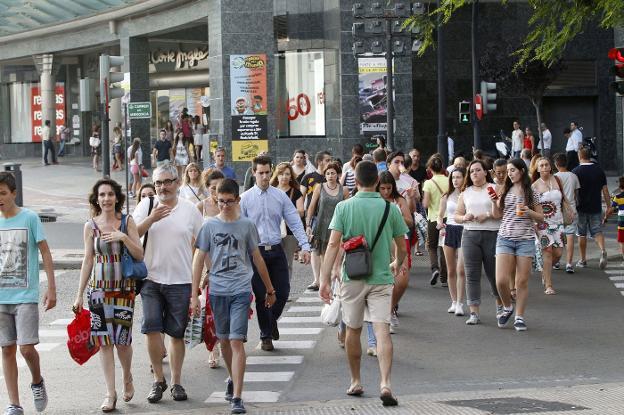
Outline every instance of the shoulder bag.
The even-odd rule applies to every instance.
[[[366,246],[361,246],[352,250],[345,252],[344,264],[345,272],[348,278],[352,280],[358,280],[363,279],[372,274],[372,259],[371,254],[375,247],[385,225],[390,209],[390,203],[386,201],[386,204],[383,216],[373,243],[370,249]]]
[[[138,261],[133,258],[129,253],[125,245],[123,245],[121,258],[122,266],[122,274],[124,278],[139,280],[142,280],[146,278],[148,273],[146,265],[144,261]],[[121,231],[127,234],[127,221],[128,215],[122,214]]]
[[[560,178],[556,176],[554,176],[558,184],[560,190],[562,194],[562,200],[561,205],[563,220],[563,225],[567,226],[571,225],[574,221],[576,214],[575,210],[566,198]]]

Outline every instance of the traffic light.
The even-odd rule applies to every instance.
[[[123,56],[110,56],[106,54],[102,54],[100,57],[100,95],[101,97],[100,102],[104,104],[108,105],[109,101],[116,98],[121,98],[124,94],[124,90],[120,87],[113,85],[124,80],[124,73],[110,70],[115,67],[120,67],[124,64],[125,60]]]
[[[466,124],[470,124],[470,102],[468,101],[463,101],[459,102],[459,124],[466,125]]]
[[[614,60],[615,64],[611,69],[611,74],[615,76],[616,80],[610,84],[612,88],[619,95],[624,95],[624,48],[613,48],[609,50],[608,56],[610,60]]]
[[[482,103],[483,113],[486,114],[490,112],[496,111],[497,107],[496,101],[497,95],[495,91],[497,87],[496,83],[481,81],[480,85],[481,87],[480,94],[482,98]]]

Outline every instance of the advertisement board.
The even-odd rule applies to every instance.
[[[39,85],[31,86],[31,130],[32,142],[41,142],[41,131],[43,124],[43,116],[41,104],[42,102]],[[60,134],[60,129],[66,122],[64,83],[56,83],[55,89],[55,93],[56,135]]]
[[[268,150],[267,109],[267,58],[265,54],[251,54],[247,55],[230,55],[230,85],[231,99],[230,106],[232,122],[232,161],[251,161],[259,152]]]
[[[387,131],[387,111],[386,88],[386,59],[383,57],[362,57],[358,59],[358,75],[359,85],[358,89],[360,114],[360,134],[366,136],[370,136]]]

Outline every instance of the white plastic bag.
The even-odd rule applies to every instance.
[[[342,320],[342,316],[341,301],[340,297],[337,293],[337,288],[338,284],[336,283],[333,290],[333,298],[330,304],[325,304],[321,312],[321,319],[323,323],[329,326],[334,327],[338,326]]]
[[[190,316],[188,322],[184,335],[184,342],[187,349],[191,349],[199,344],[203,342],[203,334],[204,322],[206,317],[206,313],[204,296],[202,294],[199,298],[199,303],[201,306],[200,316],[196,316],[193,312]]]

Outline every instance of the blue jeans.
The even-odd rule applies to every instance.
[[[367,332],[367,343],[369,348],[376,348],[377,345],[376,338],[374,331],[373,324],[370,322],[366,322]]]
[[[260,252],[264,260],[273,286],[276,292],[276,301],[271,308],[265,308],[266,289],[254,264],[253,267],[254,272],[252,280],[252,286],[255,297],[256,305],[256,310],[260,332],[260,339],[267,339],[272,337],[272,331],[282,313],[290,292],[289,272],[287,260],[281,244],[273,245],[272,250],[266,250],[261,245]]]
[[[59,157],[63,157],[65,153],[64,154],[65,145],[65,141],[66,140],[62,139],[60,141],[58,154],[56,155]]]
[[[57,162],[57,157],[52,139],[48,139],[50,140],[44,140],[43,143],[43,160],[45,164],[49,164],[48,161],[48,151],[50,151],[52,155],[52,162],[55,163]]]
[[[248,315],[251,298],[251,292],[225,296],[219,295],[210,295],[210,303],[215,322],[216,335],[219,339],[230,340],[239,340],[246,341],[248,329]]]

